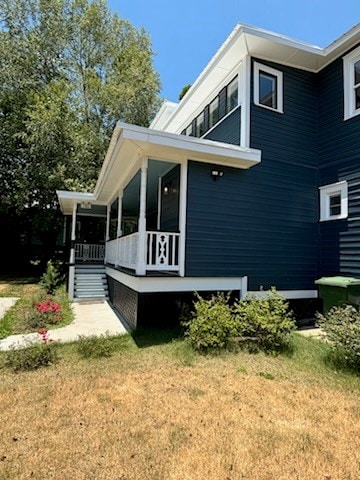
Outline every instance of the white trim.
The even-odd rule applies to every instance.
[[[254,90],[253,97],[254,104],[260,107],[276,112],[283,114],[283,72],[279,70],[274,69],[258,62],[254,62]],[[259,92],[260,82],[259,84],[260,71],[271,75],[277,78],[276,87],[277,104],[277,108],[273,108],[260,103]]]
[[[139,293],[171,292],[202,291],[227,291],[241,292],[242,290],[246,293],[253,295],[259,298],[263,298],[267,295],[268,291],[247,291],[247,285],[248,277],[183,277],[140,277],[132,276],[108,266],[106,266],[106,274],[121,283]],[[278,292],[283,295],[288,299],[297,299],[318,298],[318,290],[283,290]]]
[[[355,101],[355,97],[354,70],[354,66],[357,61],[360,61],[360,46],[347,55],[343,57],[343,72],[344,86],[343,84],[344,92],[344,120],[347,120],[360,114],[360,108],[356,108]],[[360,83],[356,85],[359,87]]]
[[[335,220],[344,219],[348,217],[348,190],[347,181],[343,181],[319,187],[320,201],[320,221],[328,221]],[[338,194],[341,198],[341,213],[338,215],[330,215],[330,197]]]
[[[239,91],[240,97],[239,102],[241,106],[240,138],[240,145],[245,148],[250,147],[250,103],[251,81],[251,57],[247,54],[241,66]]]
[[[140,196],[139,214],[138,225],[138,236],[139,234],[138,243],[138,261],[136,267],[136,275],[145,275],[146,271],[146,250],[147,252],[146,243],[147,238],[146,231],[146,203],[147,183],[148,161],[148,157],[143,157],[141,164]]]
[[[278,293],[282,294],[285,298],[289,300],[292,299],[301,299],[318,298],[318,291],[316,290],[277,290],[277,294]],[[265,290],[261,291],[247,291],[248,295],[252,296],[259,299],[264,298],[268,295],[269,291]]]
[[[162,177],[158,177],[158,186],[157,205],[157,230],[160,230],[161,224],[161,219],[162,199]]]
[[[120,271],[116,270],[111,267],[106,266],[106,274],[123,284],[140,293],[163,292],[207,291],[235,291],[240,292],[243,285],[242,277],[172,277],[168,276],[160,277],[140,277],[132,276]]]
[[[185,266],[186,244],[186,230],[187,208],[187,194],[188,172],[188,162],[186,158],[180,165],[180,190],[179,213],[179,229],[180,233],[179,242],[179,273],[181,277],[185,277]]]
[[[111,204],[108,204],[107,207],[106,224],[106,233],[105,238],[106,242],[110,240],[110,220]]]

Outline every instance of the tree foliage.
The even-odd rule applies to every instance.
[[[2,186],[0,202],[2,209],[15,207],[20,210],[29,205],[37,205],[43,209],[55,204],[55,189],[60,188],[83,190],[92,189],[104,156],[111,133],[117,120],[147,126],[158,105],[159,79],[152,65],[153,53],[149,37],[145,31],[136,29],[128,22],[111,13],[104,0],[2,0],[0,8],[0,179]]]

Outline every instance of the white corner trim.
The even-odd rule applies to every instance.
[[[348,216],[348,188],[347,181],[341,181],[332,184],[326,185],[319,187],[320,199],[320,222],[333,220],[346,219]],[[338,194],[341,198],[341,210],[340,214],[336,215],[330,215],[330,197]]]
[[[263,108],[279,113],[283,114],[283,72],[259,63],[254,61],[254,89],[253,98],[254,104]],[[259,92],[260,83],[259,81],[260,71],[267,73],[277,78],[277,108],[273,108],[260,103]]]
[[[318,291],[316,290],[277,290],[277,294],[278,293],[282,294],[285,298],[289,300],[294,299],[301,299],[318,298]],[[268,295],[269,291],[265,290],[263,291],[248,291],[248,295],[259,299],[264,298]]]
[[[360,60],[360,46],[347,55],[343,57],[343,79],[344,101],[344,120],[347,120],[360,114],[360,108],[356,109],[355,100],[355,95],[354,88],[355,90],[354,75],[354,66],[356,62]]]
[[[180,232],[179,245],[179,273],[181,277],[185,277],[185,266],[186,244],[186,229],[187,207],[187,193],[188,171],[188,162],[186,157],[180,166],[180,193],[179,216],[179,228]]]
[[[240,75],[239,96],[239,103],[241,106],[240,138],[240,146],[247,148],[250,147],[250,108],[251,98],[250,100],[251,92],[251,57],[247,54],[241,65]]]

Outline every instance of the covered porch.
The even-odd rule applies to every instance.
[[[66,215],[71,216],[71,237],[69,281],[69,294],[73,289],[75,265],[94,262],[99,262],[131,275],[142,276],[167,275],[185,277],[187,178],[188,159],[214,164],[209,167],[209,175],[215,179],[221,165],[246,169],[260,162],[261,152],[232,145],[157,131],[131,125],[119,124],[115,129],[93,194],[64,191],[57,192],[62,211]],[[83,215],[102,218],[102,230],[98,228],[98,240],[81,239],[78,226]]]

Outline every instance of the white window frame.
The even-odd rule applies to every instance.
[[[360,114],[360,108],[356,109],[355,100],[355,90],[356,86],[354,82],[354,66],[356,62],[360,60],[360,47],[358,47],[343,58],[344,89],[344,121]],[[356,87],[360,86],[358,83]]]
[[[319,188],[320,196],[320,221],[326,221],[344,219],[348,217],[348,190],[347,181],[343,181],[332,184],[323,186]],[[336,215],[330,215],[330,197],[335,195],[340,195],[341,199],[341,209],[340,214]]]
[[[283,72],[280,71],[254,61],[254,92],[253,96],[254,104],[263,108],[283,114]],[[273,108],[260,103],[259,92],[260,83],[259,80],[260,76],[260,72],[267,73],[277,78],[277,92],[276,90],[277,98],[277,108]]]

